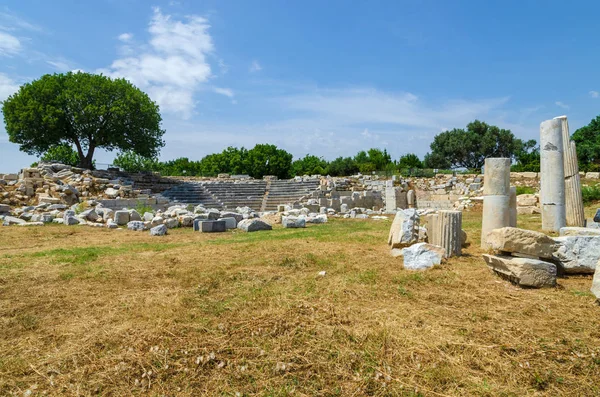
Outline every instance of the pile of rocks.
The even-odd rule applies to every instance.
[[[483,255],[485,261],[492,270],[501,276],[520,286],[536,288],[555,286],[557,277],[561,275],[582,274],[593,274],[597,268],[597,264],[600,259],[600,230],[578,227],[569,227],[561,228],[559,237],[553,238],[539,232],[511,227],[505,227],[488,232],[487,242],[494,254]]]
[[[148,192],[133,189],[132,182],[122,179],[107,179],[109,175],[105,172],[87,170],[62,164],[48,163],[40,163],[37,167],[22,169],[19,174],[0,174],[0,203],[14,207],[27,206],[42,204],[60,204],[71,205],[79,203],[80,199],[125,198],[133,198]]]

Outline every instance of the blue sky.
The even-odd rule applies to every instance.
[[[597,24],[600,2],[518,1],[260,1],[168,1],[98,0],[93,2],[5,0],[0,7],[0,101],[24,83],[47,73],[81,70],[128,78],[160,104],[166,131],[162,160],[185,156],[195,160],[231,145],[250,147],[257,143],[273,143],[300,157],[309,152],[330,159],[372,147],[386,148],[395,158],[411,151],[423,157],[435,135],[445,129],[460,128],[476,118],[511,130],[522,139],[538,138],[540,121],[567,113],[572,132],[600,114],[600,42]],[[0,172],[14,171],[35,161],[9,142],[2,123],[0,130]],[[116,153],[98,153],[97,162],[110,163]]]

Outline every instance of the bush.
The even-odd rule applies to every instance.
[[[600,187],[599,185],[596,185],[592,186],[586,186],[582,187],[582,192],[583,202],[585,203],[589,203],[593,202],[598,201],[600,200]]]
[[[516,189],[516,193],[517,195],[528,194],[533,194],[536,192],[534,188],[526,186],[517,186]]]

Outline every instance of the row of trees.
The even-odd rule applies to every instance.
[[[415,169],[426,168],[479,170],[483,165],[486,157],[510,157],[514,162],[514,170],[539,171],[539,148],[535,140],[526,141],[516,138],[511,131],[476,120],[468,124],[465,129],[454,129],[438,134],[430,145],[430,150],[421,161],[415,154],[407,154],[394,161],[386,150],[374,149],[359,152],[353,157],[339,157],[331,161],[309,154],[294,161],[291,154],[273,145],[261,144],[251,149],[229,147],[222,152],[209,155],[197,161],[182,158],[165,162],[156,160],[164,142],[159,107],[143,92],[126,80],[85,73],[44,75],[39,79],[22,86],[1,105],[9,140],[20,145],[22,151],[40,156],[44,160],[57,160],[87,168],[94,168],[94,153],[98,148],[120,152],[114,163],[130,171],[142,170],[157,171],[167,175],[215,175],[219,173],[248,174],[258,178],[268,174],[284,178],[295,175],[314,174],[349,175],[357,172],[368,173],[375,171],[395,172],[399,169]],[[578,146],[580,170],[600,170],[600,115],[588,125],[577,130],[572,137]]]

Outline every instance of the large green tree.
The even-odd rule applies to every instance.
[[[419,168],[417,169],[423,168],[423,163],[416,154],[412,153],[410,153],[400,157],[398,164],[399,169],[412,168]]]
[[[521,152],[524,144],[522,140],[516,138],[510,130],[504,129],[476,120],[467,125],[466,129],[455,129],[438,134],[430,145],[431,151],[425,158],[427,166],[433,168],[444,168],[448,165],[453,168],[480,169],[484,164],[485,157],[505,157],[513,159],[515,155]]]
[[[587,125],[578,129],[573,133],[572,138],[577,146],[577,154],[579,162],[579,166],[581,170],[596,170],[600,164],[600,116],[598,116]]]
[[[293,155],[282,149],[278,149],[275,145],[267,144],[257,144],[254,148],[250,149],[247,154],[247,168],[249,175],[255,178],[261,178],[266,175],[274,175],[281,179],[289,178],[290,176]]]
[[[2,108],[7,133],[11,142],[19,144],[21,150],[29,154],[41,155],[53,147],[63,144],[72,145],[76,148],[79,167],[92,168],[93,158],[96,149],[129,151],[148,158],[154,158],[164,144],[159,107],[143,92],[124,79],[112,79],[105,76],[79,72],[64,74],[43,75],[40,79],[25,84],[4,102]]]

